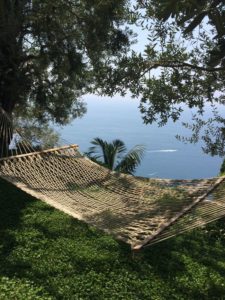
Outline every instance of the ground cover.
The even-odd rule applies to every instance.
[[[4,181],[0,181],[0,299],[33,299],[145,299],[224,299],[225,291],[225,226],[224,219],[210,225],[203,229],[198,229],[191,232],[155,245],[132,257],[130,250],[127,246],[114,240],[111,236],[72,218],[40,201],[33,198]]]

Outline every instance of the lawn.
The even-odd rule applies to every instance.
[[[225,219],[221,220],[208,226],[155,245],[137,254],[133,257],[128,246],[117,242],[110,236],[98,230],[72,218],[40,201],[33,198],[9,184],[0,180],[0,202],[1,206],[0,215],[0,299],[32,300],[41,299],[113,299],[117,300],[122,299],[180,299],[225,299]]]

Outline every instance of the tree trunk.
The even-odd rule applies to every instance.
[[[2,101],[2,106],[0,109],[0,158],[9,156],[10,155],[10,151],[9,146],[13,136],[13,127],[11,118],[12,114],[12,111],[14,107],[14,103],[11,101]]]

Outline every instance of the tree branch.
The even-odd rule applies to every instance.
[[[149,71],[153,69],[156,69],[160,67],[167,68],[187,68],[209,72],[214,72],[225,71],[225,67],[219,67],[215,68],[209,67],[205,67],[191,64],[191,63],[175,61],[157,61],[159,62],[150,63],[152,64],[149,63],[150,66],[142,73],[142,76],[146,74]]]

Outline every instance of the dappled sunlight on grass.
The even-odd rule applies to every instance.
[[[225,293],[225,230],[224,219],[206,227],[152,246],[133,256],[128,246],[115,240],[110,236],[93,227],[89,226],[66,215],[31,197],[5,182],[0,181],[0,201],[1,205],[0,218],[0,236],[1,240],[0,251],[0,299],[114,299],[214,299],[222,298]]]

